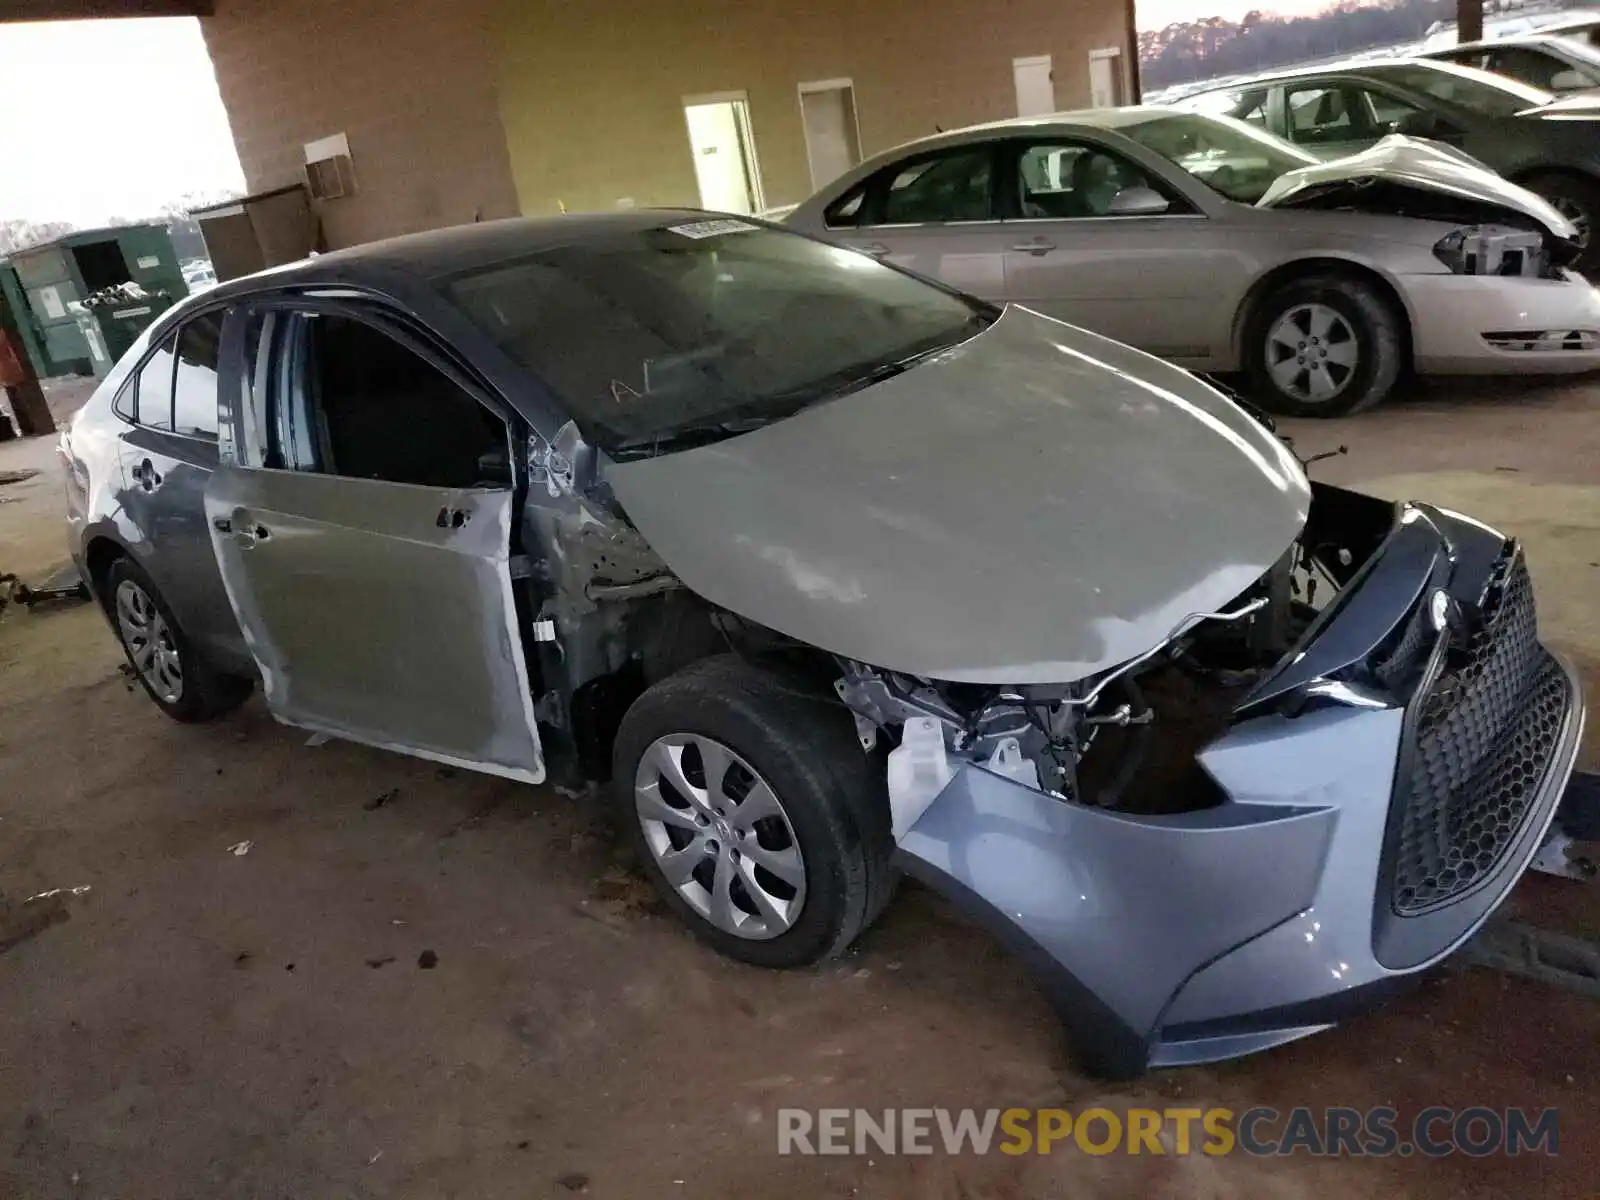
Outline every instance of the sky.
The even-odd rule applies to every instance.
[[[1329,6],[1332,0],[1136,0],[1136,25],[1141,30],[1161,29],[1174,22],[1197,19],[1204,16],[1216,16],[1237,21],[1253,9],[1288,17],[1309,15]]]
[[[80,226],[99,225],[114,216],[134,218],[155,214],[164,203],[192,194],[240,193],[245,185],[198,22],[190,17],[12,24],[0,24],[0,212],[0,219],[64,220]]]

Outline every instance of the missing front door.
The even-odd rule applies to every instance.
[[[812,187],[818,189],[840,177],[861,160],[859,132],[852,82],[848,79],[799,84],[799,98]]]
[[[685,112],[701,206],[709,210],[746,214],[758,213],[764,205],[749,116],[748,102],[743,93],[685,99]]]

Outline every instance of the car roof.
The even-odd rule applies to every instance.
[[[1495,39],[1486,39],[1423,52],[1424,56],[1431,57],[1457,52],[1478,51],[1520,46],[1539,47],[1558,42],[1563,49],[1575,49],[1581,53],[1596,54],[1595,49],[1586,42],[1568,37],[1558,30],[1541,29],[1537,31]]]
[[[1178,105],[1147,104],[1136,106],[1089,108],[1064,111],[1028,117],[1016,117],[964,126],[921,137],[890,147],[865,160],[866,164],[876,163],[920,149],[930,149],[959,144],[975,136],[996,137],[1012,134],[1024,135],[1033,132],[1058,132],[1064,129],[1087,129],[1114,131],[1164,116],[1194,116],[1192,112]]]
[[[1254,87],[1264,87],[1296,79],[1341,75],[1383,75],[1398,67],[1418,67],[1473,78],[1504,88],[1508,83],[1504,77],[1454,63],[1431,58],[1405,57],[1388,59],[1347,60],[1277,72],[1267,72],[1231,80],[1204,91],[1245,90]],[[1192,95],[1206,94],[1198,91]]]
[[[225,298],[271,287],[290,287],[331,283],[357,286],[399,273],[425,280],[479,269],[562,246],[679,223],[718,219],[725,215],[694,209],[663,208],[531,218],[512,218],[444,228],[390,238],[322,254],[223,283],[205,294],[212,298]]]

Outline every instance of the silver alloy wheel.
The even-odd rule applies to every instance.
[[[1590,237],[1589,214],[1584,206],[1569,196],[1543,197],[1559,213],[1574,225],[1577,236],[1577,243],[1580,249],[1587,249]]]
[[[1283,311],[1269,329],[1264,350],[1266,367],[1271,378],[1282,392],[1301,401],[1313,404],[1329,402],[1343,392],[1355,375],[1360,359],[1359,343],[1350,324],[1338,311],[1327,305],[1312,302],[1294,305]]]
[[[635,777],[636,808],[646,842],[666,880],[695,911],[718,929],[751,940],[769,940],[793,927],[806,899],[805,864],[787,814],[772,787],[736,752],[715,740],[696,734],[671,734],[655,740],[641,758]]]
[[[180,659],[171,630],[150,596],[134,581],[125,579],[118,586],[114,601],[118,629],[135,668],[157,696],[167,704],[176,704],[183,695],[183,679]]]

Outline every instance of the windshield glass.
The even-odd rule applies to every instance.
[[[647,455],[731,436],[904,369],[916,357],[965,340],[990,323],[992,310],[879,263],[862,254],[734,219],[701,219],[591,237],[447,281],[446,292],[497,344],[556,391],[587,438],[615,456]]]
[[[1390,81],[1448,105],[1452,105],[1483,116],[1496,117],[1512,116],[1528,108],[1546,104],[1555,98],[1552,94],[1505,77],[1465,68],[1440,64],[1431,66],[1412,63],[1387,65],[1374,72],[1374,78]]]
[[[1170,112],[1118,127],[1120,132],[1168,160],[1229,199],[1254,205],[1277,178],[1289,171],[1314,164],[1317,160],[1284,141],[1235,119],[1191,113]]]

